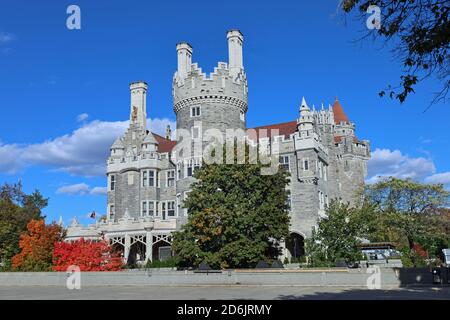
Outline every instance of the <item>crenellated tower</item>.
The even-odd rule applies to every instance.
[[[178,68],[173,77],[173,107],[177,120],[177,129],[183,128],[188,130],[195,131],[194,136],[201,134],[209,129],[217,129],[224,133],[229,129],[246,129],[246,114],[248,106],[248,91],[247,80],[243,64],[243,34],[237,30],[232,30],[227,33],[229,56],[228,63],[221,62],[208,77],[196,63],[192,63],[192,56],[193,50],[191,45],[185,42],[177,44]]]

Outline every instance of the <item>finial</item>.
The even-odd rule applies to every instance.
[[[301,106],[307,106],[307,104],[304,96],[302,96]]]
[[[305,97],[303,95],[301,104],[300,109],[301,110],[309,110],[309,108],[306,101]]]
[[[321,105],[321,109],[323,112],[324,108],[324,105],[322,101]]]
[[[58,225],[62,227],[63,225],[63,219],[61,215],[60,214],[59,222],[58,220]]]
[[[72,221],[71,226],[77,226],[78,225],[78,221],[76,217],[73,217]]]

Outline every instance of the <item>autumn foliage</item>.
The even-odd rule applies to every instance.
[[[12,266],[13,270],[30,271],[47,271],[51,270],[52,264],[52,255],[55,243],[61,240],[63,235],[62,228],[55,223],[48,225],[46,225],[44,220],[31,220],[27,225],[27,230],[21,234],[19,244],[21,252],[12,258]]]
[[[112,247],[105,241],[97,241],[87,240],[83,239],[71,242],[59,242],[55,244],[53,255],[53,271],[66,271],[69,266],[74,265],[78,266],[81,271],[116,271],[121,269],[123,264],[122,260],[118,254],[112,252]]]
[[[428,257],[428,253],[420,244],[416,243],[415,243],[413,247],[413,249],[419,256],[423,258],[427,258]]]

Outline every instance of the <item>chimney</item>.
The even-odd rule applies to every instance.
[[[177,44],[176,48],[177,52],[178,62],[178,70],[177,68],[178,75],[180,79],[185,79],[187,75],[190,70],[192,62],[192,46],[186,42],[182,42],[182,43]]]
[[[142,129],[146,129],[146,116],[147,118],[146,109],[146,98],[148,87],[147,83],[143,81],[138,81],[130,84],[131,103],[130,118],[130,124],[139,124]]]
[[[244,70],[243,63],[243,39],[244,41],[243,34],[238,30],[230,30],[227,34],[228,43],[229,57],[229,67],[230,71],[233,75],[237,75],[243,68]]]

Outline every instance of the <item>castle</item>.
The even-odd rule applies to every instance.
[[[364,183],[370,151],[369,142],[355,137],[355,125],[348,119],[337,97],[332,106],[318,110],[311,108],[303,97],[300,105],[298,118],[292,121],[249,129],[246,125],[246,115],[248,107],[248,87],[243,61],[243,35],[238,29],[227,32],[229,63],[220,62],[208,77],[196,63],[192,63],[193,48],[186,42],[177,44],[178,67],[172,79],[173,109],[176,115],[177,133],[182,131],[191,133],[187,143],[199,142],[204,147],[204,133],[213,130],[224,135],[231,128],[247,133],[246,138],[270,149],[276,147],[279,165],[290,172],[290,182],[288,186],[291,223],[289,240],[284,245],[283,255],[287,257],[304,255],[304,239],[310,235],[319,218],[325,216],[325,208],[332,199],[353,203],[357,189]],[[129,128],[123,137],[119,137],[111,147],[111,154],[107,162],[108,195],[107,193],[107,218],[85,228],[74,219],[68,229],[67,241],[80,238],[92,239],[107,238],[113,246],[122,251],[125,259],[129,262],[166,259],[171,256],[171,233],[179,229],[187,220],[188,211],[182,207],[194,179],[193,174],[202,164],[202,157],[193,150],[186,152],[176,152],[178,138],[172,141],[170,127],[164,137],[147,130],[146,97],[148,86],[144,81],[130,83],[131,100]]]

